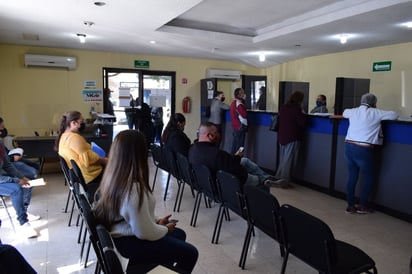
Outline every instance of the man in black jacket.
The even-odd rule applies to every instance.
[[[272,176],[263,171],[258,165],[249,159],[243,156],[242,152],[237,151],[234,155],[220,149],[216,144],[219,144],[220,136],[215,125],[209,122],[202,122],[199,128],[199,137],[198,142],[195,143],[190,147],[188,157],[189,161],[193,164],[203,164],[209,168],[212,174],[216,174],[219,169],[230,173],[239,178],[240,181],[244,184],[251,184],[267,188],[266,185],[273,185],[275,180]]]

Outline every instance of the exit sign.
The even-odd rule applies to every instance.
[[[137,68],[149,68],[150,64],[150,62],[145,60],[134,60],[134,67]]]
[[[387,71],[391,71],[391,61],[383,61],[381,62],[374,62],[373,65],[373,72]]]

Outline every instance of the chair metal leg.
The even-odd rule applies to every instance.
[[[88,246],[86,251],[86,255],[84,264],[84,268],[87,268],[88,259],[90,251],[91,245],[92,243],[90,239],[89,238]]]
[[[178,205],[177,210],[178,213],[180,210],[181,203],[183,196],[185,186],[185,182],[182,182],[182,188],[180,196]]]
[[[196,226],[197,217],[201,201],[202,201],[202,193],[199,191],[196,196],[195,198],[195,202],[192,214],[191,221],[190,225],[194,227]]]
[[[16,232],[13,220],[8,210],[8,208],[3,196],[0,196],[1,201],[4,208],[10,220],[13,231],[16,233]]]
[[[67,213],[68,208],[71,196],[71,191],[69,190],[68,192],[67,199],[65,207],[64,213]]]
[[[286,252],[282,265],[281,274],[284,274],[286,269],[288,259],[289,253],[289,252],[287,249]]]
[[[178,203],[179,205],[179,200],[180,200],[183,194],[184,187],[184,183],[179,180],[177,180],[178,187],[173,210],[175,213],[176,209],[178,213],[180,208],[181,207],[177,207]]]
[[[158,171],[159,167],[157,165],[156,168],[153,182],[152,187],[152,191],[154,191],[154,189],[156,181]]]
[[[70,215],[69,219],[68,226],[71,226],[71,223],[74,211],[75,201],[73,195],[72,196],[72,203]]]
[[[222,203],[219,208],[219,209],[215,225],[212,238],[212,243],[217,244],[218,244],[219,237],[222,224],[223,220],[223,217],[225,214],[226,209],[224,205]]]
[[[252,234],[253,229],[253,225],[252,224],[248,224],[247,232],[246,233],[244,242],[243,246],[239,263],[239,267],[240,267],[243,269],[245,269],[245,265],[247,257],[250,241]]]
[[[166,201],[166,198],[168,189],[171,176],[170,172],[168,175],[165,191],[164,194],[164,201]]]

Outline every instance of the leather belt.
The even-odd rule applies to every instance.
[[[348,143],[358,146],[372,148],[375,146],[372,144],[361,142],[354,141],[350,140],[345,140],[346,143]]]

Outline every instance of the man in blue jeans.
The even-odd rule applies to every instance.
[[[372,211],[367,205],[369,195],[372,189],[373,184],[377,178],[374,163],[374,147],[382,144],[381,125],[381,120],[395,120],[399,116],[393,111],[385,111],[376,108],[377,99],[376,96],[370,93],[366,93],[361,98],[361,104],[358,108],[345,109],[342,116],[349,119],[349,126],[345,141],[345,157],[347,164],[349,176],[347,183],[347,201],[348,205],[346,211],[348,213],[355,213],[362,214],[371,213]],[[359,171],[363,173],[364,180],[359,205],[355,205],[355,191],[359,175]]]
[[[25,237],[30,238],[37,237],[38,235],[36,231],[30,226],[27,213],[27,209],[30,203],[31,198],[32,190],[27,178],[25,177],[19,172],[16,169],[10,162],[8,157],[6,153],[6,149],[0,140],[0,195],[5,196],[10,196],[12,203],[17,215],[17,218],[21,226],[21,231]],[[33,215],[33,219],[39,219],[39,217]]]

